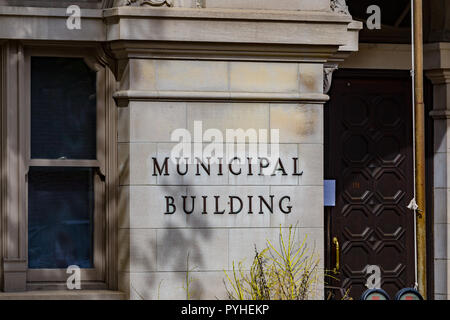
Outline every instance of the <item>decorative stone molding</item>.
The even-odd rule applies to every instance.
[[[332,78],[334,71],[338,69],[337,65],[327,65],[329,66],[324,66],[323,75],[324,75],[323,82],[323,90],[324,94],[327,94],[329,91],[331,87],[332,82]]]
[[[128,0],[122,1],[124,0],[120,1],[119,2],[118,6],[122,5],[129,6],[144,6],[163,7],[161,6],[173,7],[173,3],[172,0]]]
[[[203,0],[196,0],[195,2],[195,6],[198,8],[204,8],[205,6],[205,1]]]
[[[446,84],[450,84],[450,69],[438,69],[436,70],[432,70],[426,71],[426,76],[431,80],[434,85]]]
[[[445,120],[450,119],[450,110],[433,110],[435,111],[432,111],[428,114],[435,120]]]
[[[347,5],[346,4],[346,0],[331,0],[331,8],[333,12],[341,14],[350,15],[350,13]]]
[[[163,100],[178,101],[210,101],[214,100],[219,101],[250,101],[255,102],[266,101],[283,101],[310,104],[322,104],[328,101],[329,97],[324,94],[314,93],[271,93],[249,92],[231,92],[201,91],[197,92],[181,91],[152,91],[148,90],[144,91],[130,90],[122,90],[114,93],[114,97],[118,102],[118,107],[128,106],[128,101]]]

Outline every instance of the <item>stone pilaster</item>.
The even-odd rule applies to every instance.
[[[432,82],[434,87],[433,92],[433,110],[430,115],[434,118],[434,184],[433,188],[434,206],[434,277],[435,299],[448,299],[450,296],[450,65],[446,65],[449,58],[450,48],[447,44],[435,44],[428,46],[425,50],[425,67],[432,70],[427,71],[426,75]]]
[[[182,299],[187,297],[183,289],[187,269],[193,268],[192,298],[225,298],[223,270],[232,270],[234,262],[244,261],[247,268],[253,257],[255,244],[261,251],[267,240],[277,244],[280,225],[285,232],[289,226],[296,226],[298,241],[308,236],[308,248],[319,257],[319,269],[324,270],[323,172],[323,106],[329,97],[324,93],[324,66],[339,53],[343,55],[356,50],[358,24],[347,14],[332,12],[329,1],[270,1],[271,5],[291,3],[310,5],[325,4],[323,12],[297,11],[239,10],[208,9],[212,3],[223,6],[237,1],[206,1],[206,7],[198,10],[175,8],[152,10],[148,8],[123,7],[106,10],[107,34],[113,54],[118,61],[117,78],[120,84],[115,96],[118,102],[118,140],[120,183],[120,289],[129,292],[131,299]],[[194,123],[200,120],[204,130],[216,129],[223,133],[227,130],[279,130],[281,160],[299,158],[303,176],[250,177],[245,175],[235,176],[228,171],[223,175],[217,175],[217,167],[212,166],[212,176],[189,174],[180,178],[172,169],[170,176],[153,176],[152,158],[156,158],[161,163],[170,153],[175,144],[171,139],[171,132],[183,128],[194,133]],[[284,214],[277,208],[271,213],[249,214],[250,206],[246,203],[241,213],[234,215],[216,215],[211,198],[219,196],[221,209],[229,203],[228,196],[279,198],[287,196],[292,200],[292,213]],[[182,197],[186,196],[208,197],[208,213],[204,215],[198,205],[192,214],[184,215]],[[166,196],[175,197],[177,211],[172,215],[164,215]],[[323,298],[323,281],[311,297]],[[330,72],[325,71],[326,84],[331,82]],[[238,1],[245,5],[268,2]]]

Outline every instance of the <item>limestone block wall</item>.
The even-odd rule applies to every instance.
[[[192,299],[227,298],[223,282],[225,270],[232,270],[232,263],[244,260],[247,266],[254,256],[254,245],[263,250],[267,240],[277,242],[280,227],[296,226],[299,243],[307,236],[308,248],[320,257],[320,269],[324,269],[323,172],[323,64],[319,63],[183,60],[130,59],[124,69],[116,96],[121,97],[118,119],[118,150],[120,178],[119,289],[128,292],[131,299],[186,299],[184,290],[188,256],[193,281],[191,289]],[[299,171],[304,171],[302,176],[261,176],[233,175],[225,165],[223,175],[218,175],[218,165],[212,165],[211,174],[196,176],[193,165],[187,175],[179,176],[172,165],[169,176],[154,175],[153,157],[162,163],[177,143],[171,140],[172,131],[183,127],[193,133],[195,121],[202,121],[203,130],[215,128],[225,133],[225,129],[279,129],[280,155],[289,174],[294,171],[292,158],[299,158]],[[268,199],[273,195],[276,203],[283,196],[290,196],[291,214],[284,214],[277,204],[272,213],[259,214],[256,201],[253,215],[248,213],[249,205],[245,200],[243,210],[238,214],[214,214],[214,196],[220,196],[219,207],[226,208],[229,204],[228,196],[255,197],[262,195]],[[208,196],[208,213],[204,214],[198,199],[194,212],[188,216],[182,212],[182,196]],[[177,210],[173,215],[164,214],[166,210],[165,195],[174,197]],[[323,291],[318,288],[318,299]]]

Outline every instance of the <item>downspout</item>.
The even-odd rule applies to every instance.
[[[416,200],[418,208],[417,212],[416,227],[417,232],[416,236],[417,248],[417,271],[419,291],[426,300],[427,296],[426,256],[426,223],[425,180],[425,121],[424,100],[423,77],[423,33],[422,0],[413,0],[413,21],[414,43],[413,49],[414,51],[414,90],[415,142],[415,178]]]

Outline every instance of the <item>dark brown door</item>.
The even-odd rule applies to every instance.
[[[413,167],[411,85],[409,74],[401,72],[363,71],[344,71],[336,72],[330,94],[331,99],[325,108],[326,136],[325,148],[326,162],[325,175],[327,179],[336,179],[336,207],[326,208],[327,236],[327,263],[330,270],[336,267],[336,247],[332,240],[336,238],[340,245],[339,252],[340,268],[335,280],[328,278],[329,287],[341,287],[354,299],[359,299],[366,288],[368,266],[378,266],[381,270],[381,287],[393,298],[399,289],[414,286],[414,214],[407,206],[413,197]],[[336,299],[341,299],[342,290],[329,289],[326,296]]]

